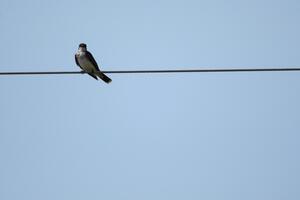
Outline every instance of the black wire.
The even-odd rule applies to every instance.
[[[203,73],[207,72],[211,73],[216,72],[269,72],[290,71],[300,71],[300,67],[295,67],[293,68],[214,68],[192,69],[180,69],[152,70],[124,70],[102,71],[103,73],[112,74],[130,74],[149,73]],[[43,72],[0,72],[0,75],[53,75],[72,74],[84,74],[87,72],[79,71],[48,71]]]
[[[46,72],[0,72],[0,75],[51,75],[68,74],[83,74],[86,72],[78,71],[50,71]]]
[[[216,72],[249,72],[276,71],[300,71],[300,68],[204,68],[202,69],[184,69],[164,70],[125,70],[105,71],[102,72],[106,73],[198,73],[211,72],[209,73]]]

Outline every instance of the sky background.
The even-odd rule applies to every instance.
[[[279,200],[283,199],[300,200],[300,119],[300,72],[264,72],[260,73],[136,74],[119,74],[109,75],[114,81],[109,85],[85,75],[17,76],[0,76],[0,200],[67,200],[97,199],[116,200],[166,200],[196,199],[219,200]],[[102,70],[180,69],[206,67],[289,67],[300,66],[299,48],[300,44],[300,2],[296,0],[181,0],[144,1],[140,0],[81,1],[73,0],[48,1],[34,0],[0,0],[0,56],[1,60],[0,71],[78,71],[73,58],[79,43],[86,42]]]

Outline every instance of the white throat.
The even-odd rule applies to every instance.
[[[88,50],[84,47],[79,47],[78,51],[80,52],[84,52]]]

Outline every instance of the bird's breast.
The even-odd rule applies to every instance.
[[[84,53],[77,53],[77,59],[79,64],[84,70],[88,72],[92,72],[94,71],[94,67],[92,63],[89,61]]]

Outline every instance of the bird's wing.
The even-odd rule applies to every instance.
[[[82,68],[79,63],[77,57],[75,53],[75,61],[78,66],[82,69]]]
[[[89,51],[86,51],[87,58],[90,60],[95,67],[97,71],[100,71],[98,67],[98,65],[96,61],[92,55]]]

